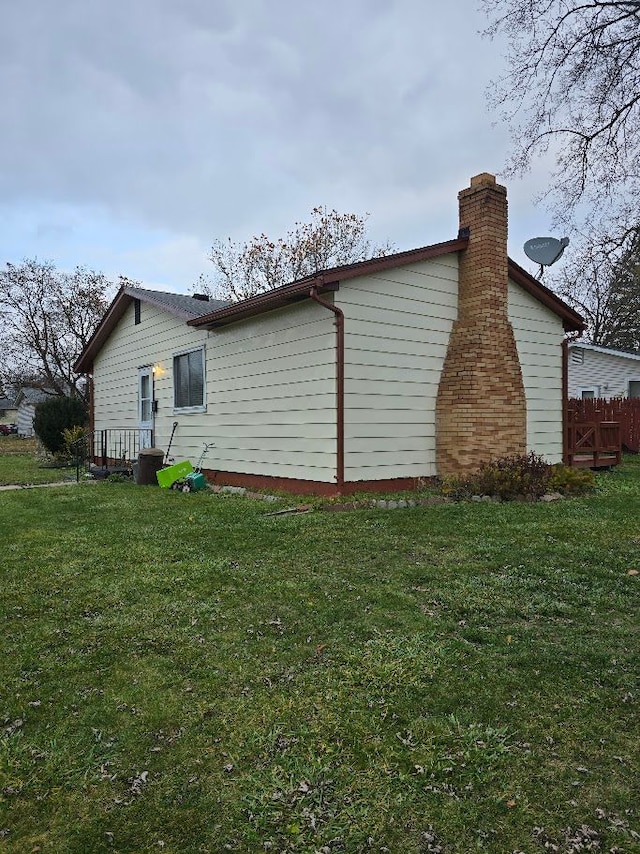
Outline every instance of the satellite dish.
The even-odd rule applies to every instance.
[[[560,258],[569,242],[568,238],[557,239],[552,237],[540,237],[528,240],[524,245],[524,252],[530,259],[542,266],[550,266]]]
[[[569,242],[569,238],[565,237],[559,240],[552,237],[539,237],[528,240],[524,245],[524,251],[529,259],[540,265],[540,277],[545,266],[549,266],[556,262],[562,255]]]

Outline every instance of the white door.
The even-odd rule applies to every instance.
[[[153,369],[150,365],[139,370],[138,414],[139,428],[139,449],[150,447],[153,441],[154,413],[153,412]]]

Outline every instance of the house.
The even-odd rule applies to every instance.
[[[466,472],[493,457],[532,450],[553,462],[563,458],[563,401],[566,389],[564,336],[583,329],[582,317],[507,257],[507,191],[485,172],[459,194],[460,229],[454,240],[331,269],[232,305],[123,286],[77,362],[76,370],[91,376],[93,428],[104,436],[119,430],[153,430],[154,444],[166,450],[175,424],[172,456],[196,460],[205,441],[216,445],[204,466],[210,479],[217,483],[330,494],[414,486],[418,479]]]
[[[0,397],[0,426],[8,427],[9,425],[17,424],[17,410],[15,402],[11,399],[7,397]]]
[[[34,436],[33,422],[35,414],[35,408],[37,404],[47,399],[55,393],[50,390],[28,386],[24,386],[18,392],[15,403],[17,410],[16,419],[18,435],[24,438]]]
[[[568,360],[568,392],[570,398],[599,398],[610,399],[615,397],[640,398],[640,353],[623,351],[592,344],[575,341],[568,344],[569,355]]]

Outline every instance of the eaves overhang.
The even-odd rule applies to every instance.
[[[508,258],[508,273],[510,278],[540,302],[561,318],[565,332],[584,332],[586,324],[582,316],[575,311],[552,291],[541,283],[525,270],[512,260]]]
[[[469,237],[461,237],[456,239],[442,243],[320,271],[316,274],[278,288],[258,294],[247,299],[219,309],[188,321],[190,326],[214,329],[252,317],[309,298],[312,287],[320,294],[339,290],[340,283],[349,279],[378,273],[411,263],[416,263],[466,249]]]
[[[74,372],[81,374],[91,373],[94,359],[105,343],[118,323],[122,318],[134,299],[154,306],[185,322],[194,319],[194,310],[188,311],[171,302],[178,295],[146,290],[142,288],[123,286],[119,290],[87,344],[74,365]],[[207,303],[199,303],[199,308]]]

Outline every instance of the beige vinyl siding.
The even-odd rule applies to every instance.
[[[171,453],[177,459],[185,457],[190,458],[199,453],[207,433],[206,413],[183,414],[174,412],[173,385],[173,356],[177,353],[206,346],[207,334],[187,326],[185,321],[144,302],[142,307],[140,324],[135,325],[133,304],[129,307],[94,362],[94,416],[96,429],[138,428],[138,372],[141,367],[155,366],[154,397],[158,404],[158,412],[155,418],[155,442],[157,446],[166,449],[174,420],[179,420]]]
[[[204,463],[204,467],[231,472],[334,482],[336,473],[335,341],[331,314],[314,303],[306,303],[209,332],[196,330],[171,315],[146,304],[142,305],[142,324],[134,325],[133,305],[126,312],[94,364],[95,429],[138,427],[138,369],[150,365],[155,365],[154,395],[159,404],[155,424],[156,445],[166,449],[174,420],[178,422],[171,450],[172,458],[198,460],[204,443],[215,443]],[[205,412],[173,410],[173,358],[175,354],[200,347],[205,347]]]
[[[607,398],[623,396],[627,396],[629,380],[640,380],[640,359],[612,353],[607,353],[580,346],[580,342],[569,348],[568,371],[568,388],[570,397],[580,397],[581,388],[597,388],[596,396]],[[576,362],[574,355],[577,351],[583,352],[583,360],[581,364]]]
[[[215,440],[215,468],[225,471],[328,482],[336,482],[336,430],[335,339],[332,313],[310,301],[212,331],[207,344],[207,392],[210,428]]]
[[[345,282],[335,296],[335,303],[345,312],[345,481],[406,477],[426,477],[435,475],[435,401],[451,328],[457,312],[457,254],[451,255]]]
[[[539,454],[552,463],[562,461],[562,342],[564,335],[561,319],[517,284],[509,280],[508,314],[514,331],[522,371],[527,403],[527,450]]]

